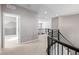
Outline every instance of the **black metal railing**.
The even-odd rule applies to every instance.
[[[66,38],[61,34],[59,30],[55,29],[51,30],[53,29],[48,29],[48,38],[47,36],[48,42],[47,40],[48,44],[47,53],[49,55],[78,55],[79,53],[79,48],[74,47],[72,43],[68,40],[66,39],[68,38]],[[62,42],[62,40],[63,40],[63,41]],[[64,41],[65,41],[65,42],[64,43]]]

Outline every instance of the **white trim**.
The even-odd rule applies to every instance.
[[[22,42],[22,44],[28,44],[38,40],[39,39],[32,39],[34,40],[25,41],[27,42]]]
[[[14,14],[7,13],[3,13],[4,16],[16,17],[18,17],[18,15]]]
[[[20,25],[21,26],[20,20],[20,16],[17,16],[17,33],[18,39],[18,43],[20,43],[20,39],[21,29]]]

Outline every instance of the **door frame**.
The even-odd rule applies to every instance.
[[[3,13],[3,47],[4,49],[5,39],[5,32],[4,27],[5,29],[4,20],[4,16],[15,17],[16,17],[16,23],[17,24],[16,27],[17,25],[16,29],[17,27],[16,31],[17,33],[16,34],[18,38],[18,44],[20,41],[20,37],[19,24],[20,24],[19,19],[19,15],[17,15],[9,13]]]

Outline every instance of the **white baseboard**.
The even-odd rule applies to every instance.
[[[33,39],[35,40],[31,40],[24,42],[22,42],[22,44],[26,44],[31,43],[37,40],[38,39]]]

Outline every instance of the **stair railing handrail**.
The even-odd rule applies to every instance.
[[[59,34],[66,40],[73,46],[75,46],[62,34],[59,30]]]
[[[79,52],[79,48],[77,48],[68,44],[65,43],[58,40],[51,38],[53,37],[48,36],[49,38],[50,39],[51,39],[60,44],[66,47],[68,47],[68,48],[76,51]],[[50,45],[50,46],[51,47],[53,44]]]
[[[62,37],[68,41],[69,42],[72,44],[69,40],[66,39],[68,38],[65,38],[59,31],[58,29],[58,39],[58,40],[54,38],[52,37],[54,36],[51,36],[53,34],[53,30],[51,29],[49,29],[48,31],[49,34],[51,32],[49,30],[52,30],[51,34],[52,33],[51,35],[48,34],[48,42],[49,40],[47,51],[48,55],[50,55],[50,51],[49,51],[52,46],[57,43],[63,46],[68,48],[68,52],[69,50],[70,49],[75,51],[75,53],[76,55],[78,51],[79,53],[79,48],[75,47],[72,45],[66,44],[68,43],[63,42],[60,40],[60,36],[59,35],[62,35]],[[51,39],[51,43],[50,41]],[[50,44],[49,45],[49,43],[50,43]],[[58,54],[59,54],[59,53],[58,52]]]
[[[65,36],[61,33],[59,29],[48,29],[51,30],[57,30],[59,35],[60,35],[67,41],[73,46],[74,46]]]

